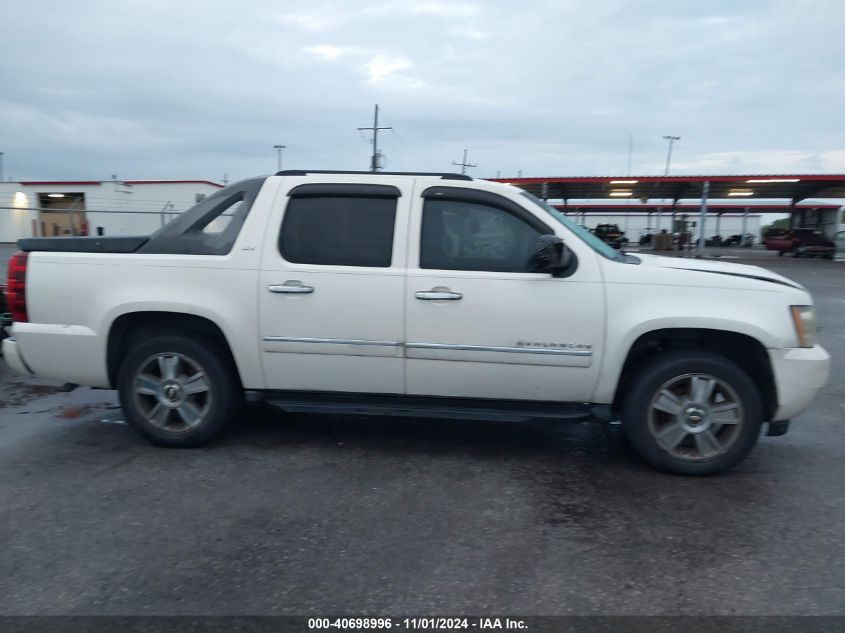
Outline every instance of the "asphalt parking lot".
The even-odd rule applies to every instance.
[[[845,263],[775,257],[737,250],[733,253],[793,277],[813,291],[820,312],[821,340],[834,357],[833,379],[810,410],[795,420],[785,438],[763,438],[748,460],[727,475],[700,480],[655,473],[628,450],[618,428],[598,424],[504,423],[277,414],[259,409],[247,411],[223,441],[201,450],[166,450],[147,445],[124,423],[113,392],[81,388],[66,394],[55,384],[24,379],[0,365],[0,614],[16,614],[458,614],[845,614],[845,431],[845,389],[839,379],[845,369]]]

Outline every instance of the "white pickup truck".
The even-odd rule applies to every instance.
[[[9,304],[15,322],[3,348],[5,359],[17,372],[118,391],[127,420],[150,441],[167,446],[194,446],[209,441],[237,416],[244,397],[267,400],[288,411],[326,411],[463,418],[575,418],[604,410],[608,419],[620,419],[633,447],[655,467],[676,473],[707,474],[730,468],[750,451],[764,427],[771,436],[785,433],[789,419],[807,408],[828,377],[830,358],[818,343],[811,295],[801,285],[762,268],[693,259],[621,254],[530,194],[512,186],[448,174],[289,171],[235,183],[212,195],[149,237],[25,238],[9,266]]]

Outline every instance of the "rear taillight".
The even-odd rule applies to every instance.
[[[8,306],[13,322],[28,322],[27,306],[26,301],[26,277],[28,254],[27,252],[20,251],[15,253],[10,261],[8,269],[7,298]]]

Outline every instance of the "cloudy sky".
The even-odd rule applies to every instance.
[[[4,152],[5,174],[16,179],[199,178],[234,179],[275,170],[275,143],[285,144],[285,167],[367,169],[370,137],[355,128],[371,124],[373,103],[382,106],[382,124],[395,127],[381,135],[386,167],[393,170],[450,170],[466,147],[477,176],[622,174],[627,171],[629,134],[633,135],[633,173],[663,173],[666,149],[663,134],[677,134],[672,173],[734,173],[845,172],[845,3],[840,0],[612,0],[505,1],[495,0],[219,1],[122,0],[69,2],[32,0],[7,4],[0,15],[0,151]]]

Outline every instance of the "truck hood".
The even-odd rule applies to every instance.
[[[643,266],[665,268],[738,277],[778,284],[802,290],[806,290],[803,286],[787,278],[772,271],[758,266],[738,264],[704,259],[694,259],[642,254],[637,253],[636,256]]]

